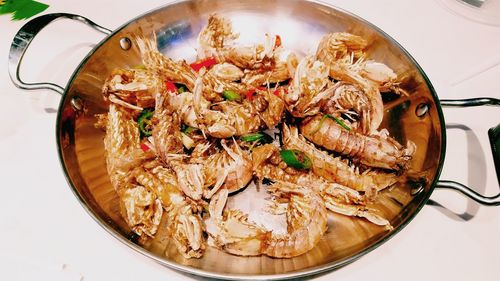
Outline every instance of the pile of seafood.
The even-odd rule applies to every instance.
[[[376,199],[378,193],[394,184],[407,170],[416,146],[410,141],[404,145],[389,136],[388,130],[379,128],[383,118],[384,104],[381,96],[385,93],[408,95],[400,88],[397,74],[386,65],[366,58],[365,51],[369,42],[359,36],[347,33],[326,34],[319,43],[316,53],[302,57],[285,48],[280,36],[266,35],[263,43],[249,46],[237,44],[238,34],[234,32],[230,20],[213,14],[198,36],[197,60],[190,64],[184,60],[175,61],[159,52],[155,38],[136,37],[134,41],[142,56],[143,65],[128,69],[115,69],[105,83],[102,94],[109,107],[108,113],[98,115],[96,126],[105,130],[104,144],[107,168],[111,183],[118,195],[122,216],[134,233],[145,239],[153,239],[162,223],[180,253],[187,258],[200,258],[208,245],[232,254],[246,256],[264,255],[281,258],[298,256],[312,249],[327,231],[327,218],[331,212],[366,220],[383,228],[391,229],[390,222],[368,205]],[[228,198],[252,184],[268,191],[268,213],[286,216],[286,233],[277,233],[250,219],[248,213],[227,207]]]

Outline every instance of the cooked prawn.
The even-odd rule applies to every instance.
[[[345,161],[338,157],[333,157],[315,147],[299,135],[297,128],[283,125],[283,141],[286,149],[295,149],[303,152],[312,160],[312,170],[315,174],[324,178],[330,181],[344,185],[359,191],[364,191],[372,196],[378,191],[383,189],[397,182],[397,176],[374,171],[367,171],[360,173],[358,169],[350,165]]]
[[[315,60],[313,56],[309,56],[302,59],[295,70],[293,81],[288,90],[288,94],[284,96],[289,112],[296,117],[302,117],[315,114],[319,112],[321,101],[330,98],[334,93],[334,85],[332,85],[328,78],[328,66],[321,61]]]
[[[237,44],[238,36],[230,20],[213,13],[199,34],[196,61],[191,64],[165,56],[158,50],[155,36],[133,38],[143,62],[141,67],[114,70],[103,85],[103,97],[110,110],[105,114],[98,114],[95,127],[105,129],[104,145],[107,168],[111,183],[118,196],[121,214],[127,224],[144,242],[161,232],[166,234],[184,258],[201,258],[207,244],[229,253],[242,256],[265,255],[278,258],[289,258],[303,254],[315,247],[327,230],[327,216],[334,213],[362,218],[391,230],[390,216],[380,207],[386,194],[376,194],[399,181],[405,181],[416,147],[410,140],[405,147],[389,136],[389,131],[379,128],[384,116],[384,106],[381,93],[390,91],[400,94],[407,94],[401,87],[402,76],[385,64],[368,59],[369,40],[349,33],[335,33],[324,35],[314,55],[299,57],[282,45],[281,37],[269,34],[259,43],[248,45]],[[246,196],[247,185],[259,201],[249,207],[252,213],[240,211],[237,197],[226,206],[229,195]],[[255,206],[269,215],[260,226],[254,212]],[[274,229],[284,224],[286,215],[286,229]],[[271,218],[279,224],[270,224]],[[252,190],[254,182],[258,189]]]
[[[243,151],[235,141],[233,141],[233,145],[227,147],[225,140],[221,140],[221,146],[223,147],[223,151],[211,155],[202,161],[205,163],[203,170],[205,181],[205,186],[212,186],[211,190],[205,190],[204,197],[206,198],[210,198],[221,188],[226,189],[231,193],[239,190],[247,185],[252,178],[253,174],[251,158],[250,152]]]
[[[111,102],[136,110],[141,110],[144,108],[153,107],[155,103],[155,94],[160,86],[161,83],[156,74],[148,70],[138,69],[125,70],[123,69],[118,69],[113,71],[110,77],[105,82],[103,88],[103,95]]]
[[[327,149],[338,152],[344,155],[359,159],[361,163],[371,167],[399,170],[406,168],[414,152],[415,146],[410,140],[405,148],[395,140],[389,137],[382,137],[374,135],[367,136],[359,133],[347,130],[331,119],[320,116],[316,116],[308,120],[306,119],[301,126],[301,131],[304,136],[314,143]]]
[[[167,228],[173,239],[180,253],[186,258],[198,258],[202,256],[205,248],[205,244],[203,236],[203,226],[198,207],[198,203],[189,200],[179,188],[179,185],[173,172],[153,162],[149,167],[140,167],[135,169],[132,174],[137,182],[143,186],[155,192],[162,206],[165,208],[167,216]]]
[[[175,111],[174,113],[166,107],[164,98],[159,92],[156,97],[157,98],[154,116],[156,123],[152,130],[153,144],[155,148],[155,152],[165,161],[168,161],[168,154],[175,154],[183,152],[183,145],[181,140],[180,125],[180,119]]]
[[[258,178],[261,180],[265,178],[274,181],[282,181],[304,186],[315,190],[323,199],[328,210],[348,216],[355,216],[365,218],[372,223],[390,228],[390,222],[378,214],[377,214],[370,208],[366,206],[368,199],[357,191],[345,186],[335,183],[329,182],[309,171],[303,171],[286,168],[286,164],[281,160],[276,146],[269,144],[255,148],[252,153],[254,169]]]
[[[227,191],[220,190],[210,207],[210,219],[206,221],[207,228],[210,238],[209,243],[230,253],[238,255],[251,256],[264,254],[273,257],[284,257],[288,258],[298,256],[312,249],[319,241],[327,229],[327,212],[324,202],[319,195],[310,189],[284,182],[277,182],[268,188],[272,195],[288,200],[286,215],[288,228],[287,234],[277,234],[270,232],[248,220],[248,216],[238,210],[229,210],[222,213],[224,202],[227,198]]]
[[[268,188],[268,191],[275,196],[288,199],[288,205],[286,213],[288,230],[286,234],[271,234],[264,249],[264,254],[273,257],[283,257],[288,258],[298,256],[312,249],[319,241],[323,236],[327,229],[327,211],[323,199],[312,189],[290,183],[278,181]]]
[[[243,256],[254,256],[261,255],[266,244],[267,239],[270,234],[267,230],[262,227],[257,225],[249,220],[247,215],[238,210],[224,210],[229,192],[225,189],[220,189],[215,195],[210,202],[209,211],[210,217],[205,221],[207,234],[209,235],[208,241],[209,245],[213,246],[233,254]]]
[[[360,88],[354,85],[342,82],[337,83],[332,97],[324,101],[321,107],[321,112],[327,114],[340,118],[343,114],[348,117],[342,119],[347,123],[350,128],[365,134],[370,133],[370,129],[371,107],[368,98]]]

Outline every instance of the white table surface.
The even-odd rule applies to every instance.
[[[48,91],[27,92],[16,88],[12,85],[7,72],[7,56],[13,36],[25,22],[10,22],[9,16],[0,16],[0,155],[0,276],[0,280],[190,280],[194,278],[159,265],[136,253],[113,238],[87,214],[73,195],[64,178],[57,155],[55,136],[55,114],[46,113],[44,108],[57,108],[59,96]],[[456,193],[449,191],[436,191],[431,198],[447,207],[451,212],[462,213],[468,208],[475,216],[467,221],[454,218],[436,207],[426,206],[412,222],[391,240],[353,264],[315,278],[324,280],[500,280],[500,208],[482,207],[472,204]],[[454,86],[454,82],[476,66],[490,62],[500,51],[500,28],[477,24],[450,13],[436,0],[412,1],[390,0],[377,1],[361,0],[325,1],[354,13],[374,23],[396,39],[413,55],[427,73],[441,98],[461,98],[483,96],[500,97],[500,66],[496,66],[481,74]],[[468,158],[466,134],[459,130],[448,130],[448,146],[445,167],[441,178],[474,183],[489,196],[499,191],[486,133],[487,129],[500,123],[499,108],[479,108],[475,109],[445,109],[446,122],[470,126],[480,139],[480,144]],[[29,81],[53,81],[63,86],[81,59],[102,36],[79,23],[63,20],[50,25],[36,38],[27,54],[22,74]],[[51,7],[44,13],[65,12],[81,14],[113,30],[130,19],[170,1],[95,0],[79,1],[45,0]],[[468,166],[476,169],[475,173],[468,175]]]

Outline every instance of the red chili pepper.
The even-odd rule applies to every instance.
[[[246,97],[246,99],[251,100],[252,100],[254,95],[256,91],[256,89],[252,89],[248,91],[247,91],[245,95]]]
[[[141,149],[145,152],[149,151],[150,149],[150,147],[143,142],[140,144]]]
[[[195,62],[189,65],[194,69],[194,70],[198,72],[201,68],[205,67],[207,69],[211,68],[214,65],[218,63],[214,57],[210,57],[199,61]]]
[[[273,48],[277,48],[281,46],[282,44],[281,37],[278,35],[274,36],[276,37],[275,42],[275,47]]]
[[[283,94],[286,94],[284,95],[288,94],[288,89],[283,87],[284,88],[277,88],[273,93],[274,95],[279,96],[280,94],[281,89],[283,90]]]
[[[165,83],[166,88],[168,92],[174,93],[177,94],[178,92],[178,90],[176,86],[173,82],[167,80]]]

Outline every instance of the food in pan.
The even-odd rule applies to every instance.
[[[359,36],[346,33],[325,34],[315,53],[302,58],[286,48],[286,37],[266,35],[263,43],[251,46],[240,46],[230,20],[213,14],[198,36],[197,60],[190,64],[184,60],[176,61],[159,53],[154,39],[136,37],[135,42],[141,53],[143,66],[127,69],[116,69],[105,83],[103,90],[104,99],[109,105],[109,111],[98,116],[97,125],[105,130],[104,144],[107,168],[112,185],[118,194],[123,218],[135,233],[146,239],[154,237],[163,222],[179,252],[186,258],[200,258],[208,245],[235,255],[247,256],[264,255],[281,258],[298,256],[312,249],[327,231],[329,211],[362,219],[391,230],[390,222],[371,206],[378,193],[396,183],[407,170],[416,147],[411,141],[401,144],[389,135],[388,131],[380,128],[384,108],[382,94],[388,92],[400,95],[409,95],[399,87],[397,74],[386,65],[367,59],[365,52],[369,42]],[[249,214],[225,204],[230,197],[244,188],[266,188],[269,195],[267,212],[286,216],[286,233],[278,233],[250,219]]]

